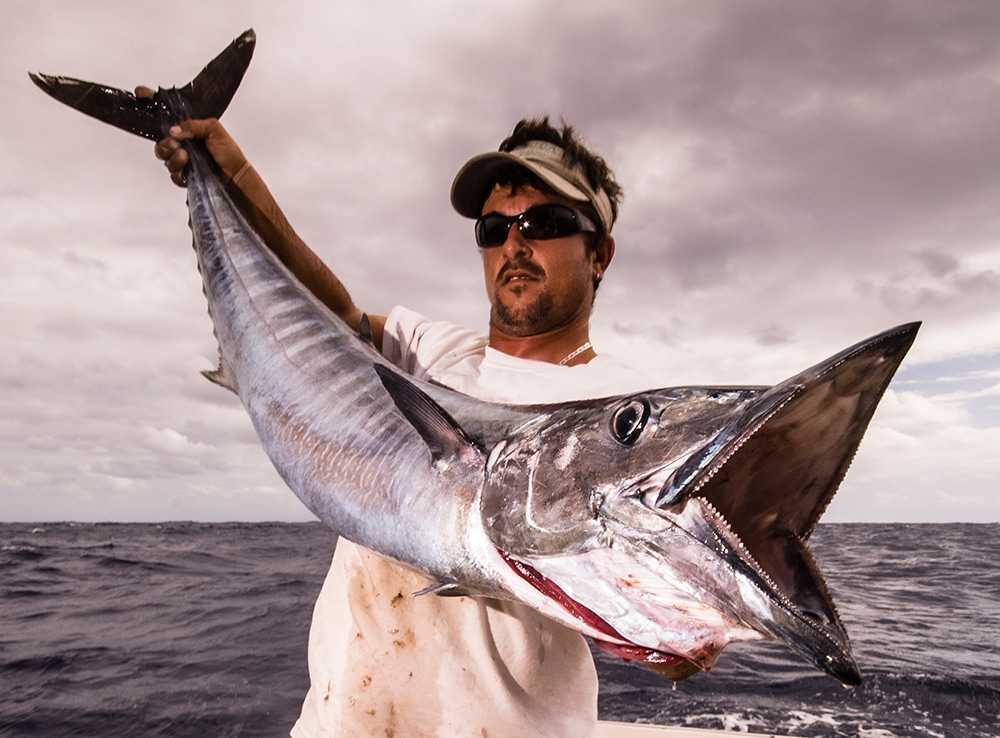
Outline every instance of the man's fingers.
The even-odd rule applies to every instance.
[[[189,162],[188,152],[181,148],[165,160],[164,164],[168,170],[173,174],[182,172]]]
[[[164,161],[168,160],[180,148],[178,142],[172,138],[166,138],[157,142],[154,146],[154,153],[157,158]]]
[[[172,181],[179,186],[186,187],[186,179],[184,175],[184,171],[189,161],[189,157],[187,152],[175,138],[166,138],[154,144],[154,152],[157,158],[161,159],[169,173]]]
[[[198,138],[204,139],[210,135],[219,122],[214,119],[206,120],[188,120],[173,126],[169,129],[167,136],[154,144],[154,153],[157,158],[163,161],[172,181],[179,187],[186,187],[187,183],[185,175],[185,170],[189,162],[189,156],[180,141]],[[134,91],[135,97],[139,99],[152,99],[156,94],[154,90],[146,86],[137,86]]]
[[[154,153],[156,157],[162,160],[170,171],[176,171],[181,169],[186,166],[189,160],[188,153],[179,142],[174,138],[167,138],[161,140],[154,145]]]
[[[239,168],[241,162],[232,159],[240,159],[245,162],[239,149],[233,143],[227,148],[225,144],[231,142],[216,118],[203,120],[187,120],[170,127],[167,136],[154,144],[154,153],[157,158],[163,161],[173,182],[180,187],[186,187],[187,183],[184,172],[189,162],[189,156],[181,141],[193,139],[206,139],[212,151],[210,136],[214,135],[216,139],[221,138],[223,143],[220,149],[228,154],[220,158],[218,152],[212,154],[224,172]],[[150,88],[136,87],[136,97],[151,97],[154,93]]]
[[[219,125],[217,119],[195,119],[191,120],[186,120],[179,124],[171,127],[169,132],[172,137],[181,140],[196,138],[202,139],[206,138],[211,134],[215,127]]]

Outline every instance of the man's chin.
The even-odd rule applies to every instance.
[[[553,318],[553,303],[550,297],[543,293],[532,296],[528,289],[521,289],[518,294],[497,295],[491,310],[491,325],[506,334],[520,337],[538,334],[545,331]]]

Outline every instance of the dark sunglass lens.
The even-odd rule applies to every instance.
[[[527,239],[546,240],[563,237],[579,232],[579,228],[572,210],[563,206],[555,205],[543,205],[530,209],[523,214],[521,222],[521,231]]]
[[[534,206],[518,216],[509,217],[494,213],[480,217],[475,223],[475,234],[478,247],[490,247],[503,245],[507,239],[510,227],[516,222],[521,233],[525,238],[533,240],[548,240],[560,238],[586,231],[592,231],[594,227],[573,209],[563,205],[551,204]]]
[[[506,240],[509,229],[512,224],[513,220],[500,215],[487,215],[478,219],[476,222],[475,232],[477,243],[480,247],[489,247],[502,245]]]

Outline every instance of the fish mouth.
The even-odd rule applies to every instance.
[[[529,564],[515,559],[500,549],[496,549],[497,553],[516,574],[545,597],[559,606],[574,620],[584,625],[590,633],[591,640],[602,650],[627,662],[637,662],[673,681],[678,682],[711,666],[707,664],[700,664],[687,657],[639,645],[624,637],[603,618],[571,597],[558,585]]]
[[[862,677],[852,656],[849,640],[828,588],[806,543],[846,474],[870,420],[899,363],[914,340],[919,323],[899,326],[858,344],[764,392],[742,416],[671,474],[650,504],[670,518],[692,504],[702,512],[687,517],[678,527],[707,548],[715,550],[751,587],[771,601],[770,613],[746,611],[743,622],[782,641],[800,655],[847,686],[859,685]]]

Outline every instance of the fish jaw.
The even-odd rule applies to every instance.
[[[676,633],[683,627],[689,628],[688,649],[677,649],[670,645],[654,648],[635,643],[617,631],[608,621],[573,597],[552,579],[544,575],[533,566],[496,550],[496,554],[506,567],[506,572],[495,572],[497,581],[504,581],[507,594],[539,611],[551,619],[587,636],[601,649],[626,661],[640,663],[675,682],[679,682],[704,669],[711,668],[722,649],[718,645],[719,641],[754,640],[761,636],[745,629],[721,627],[721,636],[711,629],[725,619],[722,615],[688,599],[679,606],[669,627]],[[584,554],[567,557],[561,561],[548,561],[542,566],[562,579],[572,581],[581,576],[594,575],[605,558],[598,553],[595,557]],[[625,586],[634,587],[639,582],[635,576],[628,576]],[[603,594],[619,597],[610,587]],[[665,649],[686,650],[682,655]],[[615,576],[599,579],[610,582],[615,580]],[[569,577],[559,576],[564,572],[573,572]],[[686,606],[690,612],[686,617],[682,610]]]
[[[664,577],[622,547],[598,547],[582,553],[512,563],[512,567],[541,591],[552,597],[569,613],[593,632],[587,633],[601,649],[628,661],[640,662],[677,681],[713,666],[725,646],[731,643],[759,640],[766,636],[718,610],[673,577]]]
[[[848,686],[860,684],[860,672],[854,660],[846,633],[835,614],[831,619],[819,617],[788,596],[753,556],[729,524],[707,499],[690,497],[668,508],[654,508],[638,497],[613,499],[607,506],[608,528],[613,547],[647,567],[652,573],[709,610],[698,613],[707,625],[716,625],[715,641],[706,641],[716,655],[729,643],[765,638],[780,641],[811,663]],[[721,624],[715,624],[705,613],[713,609],[722,615]]]
[[[859,683],[860,677],[844,633],[802,614],[775,587],[708,502],[698,498],[687,500],[674,511],[646,510],[625,516],[629,520],[608,520],[600,545],[560,556],[501,556],[515,573],[538,591],[535,596],[525,595],[522,587],[510,586],[522,601],[590,637],[600,648],[627,661],[639,662],[675,682],[712,667],[728,644],[768,639],[780,640],[849,687]],[[645,507],[637,500],[632,501],[637,508]]]

